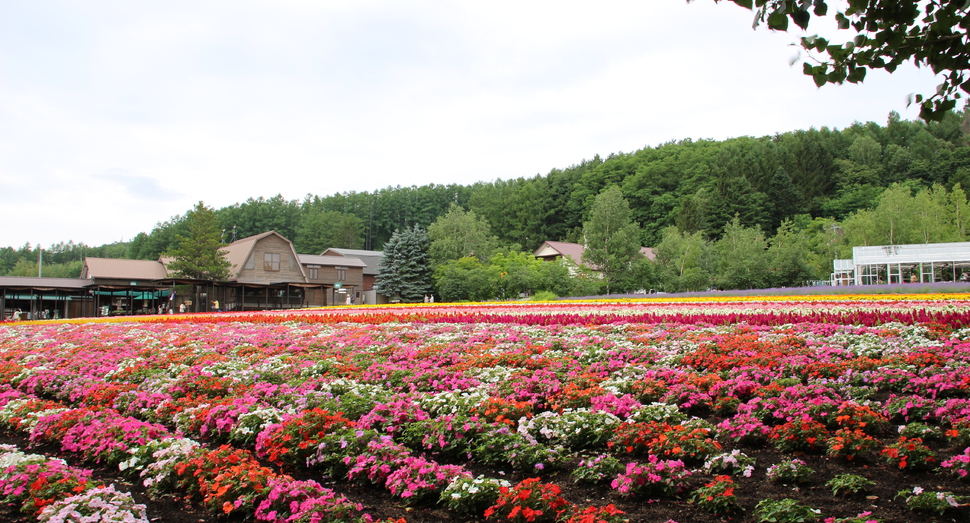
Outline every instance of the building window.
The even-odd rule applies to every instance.
[[[311,279],[319,279],[319,266],[310,265],[309,267],[308,265],[308,277]]]
[[[281,257],[279,253],[264,253],[264,271],[280,271]]]
[[[347,267],[342,267],[339,266],[335,267],[337,274],[337,281],[341,281],[341,282],[346,280],[346,275]]]

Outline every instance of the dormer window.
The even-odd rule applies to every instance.
[[[280,271],[281,257],[280,253],[264,253],[264,271]]]

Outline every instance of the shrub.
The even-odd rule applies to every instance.
[[[805,523],[817,521],[820,516],[820,511],[801,504],[794,499],[786,498],[781,500],[764,499],[757,504],[755,508],[755,514],[756,520],[760,523]]]
[[[450,510],[464,514],[482,514],[484,510],[496,503],[501,488],[508,488],[512,485],[507,481],[498,479],[488,478],[481,475],[473,479],[470,475],[459,475],[454,478],[440,494],[439,502],[447,506]]]
[[[622,495],[628,496],[639,495],[649,497],[657,497],[675,494],[682,490],[686,484],[686,480],[691,474],[680,460],[662,460],[651,454],[646,463],[628,462],[625,472],[618,475],[611,483],[611,487],[616,490]]]
[[[560,521],[563,523],[626,523],[628,520],[622,517],[625,513],[616,508],[612,503],[602,507],[591,506],[581,510],[578,507],[572,511],[568,518]]]
[[[487,520],[507,521],[513,523],[554,523],[569,510],[569,503],[560,496],[561,490],[557,485],[540,482],[539,478],[530,478],[522,481],[511,488],[501,487],[495,504],[487,509],[483,514]]]
[[[343,496],[312,481],[299,481],[287,476],[270,479],[265,490],[264,497],[255,509],[255,521],[299,523],[327,522],[332,523],[344,522],[353,523],[363,523],[369,520],[358,514],[363,507],[359,504],[350,502]]]
[[[805,462],[799,459],[793,459],[789,460],[784,460],[777,464],[772,466],[767,469],[766,475],[769,480],[784,483],[804,483],[808,481],[808,477],[815,472]]]
[[[597,456],[582,459],[576,467],[571,473],[572,477],[578,482],[597,483],[604,481],[615,476],[625,468],[618,459],[607,454],[602,454]]]
[[[826,486],[832,490],[833,495],[856,494],[865,492],[871,487],[875,485],[874,482],[863,476],[851,474],[841,474],[834,477],[826,483]]]
[[[881,443],[861,429],[838,429],[826,443],[827,449],[826,456],[842,458],[851,461],[858,457],[863,455],[869,451],[873,451],[880,447]]]
[[[819,450],[825,444],[828,434],[824,424],[811,419],[804,418],[797,421],[793,421],[774,427],[769,437],[778,449],[786,452]]]
[[[705,472],[713,474],[720,473],[725,473],[730,474],[739,472],[746,477],[751,477],[756,463],[755,458],[746,455],[737,448],[728,453],[719,454],[708,459],[704,464],[704,468]]]
[[[146,512],[146,505],[136,504],[130,493],[117,491],[111,484],[110,486],[93,488],[71,497],[57,501],[45,507],[38,516],[38,522],[43,523],[50,523],[72,521],[96,521],[100,523],[149,523]]]
[[[960,496],[956,495],[951,492],[929,492],[917,486],[911,491],[900,491],[895,498],[904,498],[907,505],[912,511],[931,512],[935,512],[942,515],[948,509],[952,507],[958,507],[970,499],[966,496]]]
[[[690,499],[691,502],[696,504],[705,510],[717,514],[723,514],[741,510],[741,507],[734,493],[735,485],[731,477],[726,475],[720,475],[715,477],[713,481],[706,484],[702,487],[695,490]]]
[[[948,469],[951,473],[964,480],[970,479],[970,446],[964,450],[963,453],[955,456],[942,462],[940,466],[944,469]]]
[[[392,494],[402,498],[409,504],[417,504],[439,495],[442,490],[457,476],[471,476],[464,468],[458,465],[443,465],[418,457],[408,456],[400,463],[397,469],[389,474],[385,484]]]
[[[934,467],[937,460],[934,452],[922,442],[921,438],[908,438],[902,435],[896,443],[887,446],[880,452],[889,464],[908,471],[928,470]]]

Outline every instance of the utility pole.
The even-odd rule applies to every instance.
[[[41,245],[38,245],[38,278],[42,277],[42,254],[43,250]]]

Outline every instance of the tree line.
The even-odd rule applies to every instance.
[[[507,254],[534,251],[545,239],[584,243],[584,230],[597,196],[614,186],[629,206],[631,224],[636,223],[640,245],[657,248],[658,264],[648,269],[654,277],[649,288],[693,288],[705,280],[709,286],[739,285],[717,275],[726,271],[715,256],[728,248],[720,243],[738,234],[757,235],[774,256],[782,243],[812,248],[802,257],[811,269],[769,268],[772,285],[827,277],[835,251],[856,245],[904,242],[902,238],[965,238],[962,216],[947,232],[931,231],[929,224],[913,229],[910,219],[895,219],[891,234],[858,233],[860,223],[882,206],[882,215],[908,210],[881,202],[904,197],[938,202],[944,195],[953,202],[970,183],[970,148],[967,141],[967,113],[949,112],[938,122],[906,121],[893,112],[884,125],[860,122],[841,130],[824,128],[794,131],[771,136],[734,138],[725,140],[683,140],[582,161],[573,166],[530,177],[462,185],[393,186],[371,192],[350,192],[288,200],[281,196],[250,198],[245,202],[214,210],[224,243],[272,229],[293,240],[298,252],[318,253],[329,247],[381,250],[395,232],[417,227],[427,230],[454,207],[473,214],[490,229],[493,242]],[[153,259],[177,247],[176,236],[186,236],[186,214],[171,217],[126,243],[100,247],[103,256]],[[28,272],[38,253],[29,247],[0,249],[0,273]],[[92,249],[81,244],[69,250],[74,253]]]

